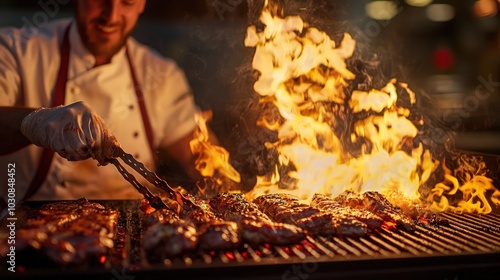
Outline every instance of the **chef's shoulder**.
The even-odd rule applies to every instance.
[[[134,65],[137,69],[139,79],[147,83],[154,82],[167,82],[172,80],[180,75],[184,77],[184,72],[173,59],[164,56],[152,48],[138,42],[133,38],[129,38],[128,45],[131,58],[134,62]]]
[[[21,27],[4,27],[0,28],[0,46],[4,51],[7,50],[14,54],[17,58],[21,60],[25,58],[30,60],[41,55],[49,56],[51,52],[58,51],[62,35],[65,29],[71,21],[70,19],[59,19],[40,26],[29,25],[25,25]]]

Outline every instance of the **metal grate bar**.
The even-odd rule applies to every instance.
[[[279,246],[275,246],[275,250],[282,258],[286,260],[290,259],[290,255],[286,252],[280,247]]]
[[[211,256],[208,254],[204,252],[201,252],[200,255],[201,257],[204,262],[204,263],[208,264],[212,263],[213,260]]]
[[[359,250],[349,245],[345,242],[337,237],[333,237],[333,239],[336,243],[340,245],[347,251],[355,255],[356,256],[361,256],[362,254]]]
[[[387,256],[391,254],[391,253],[383,248],[380,247],[375,244],[364,238],[360,238],[360,242],[364,243],[364,244],[370,248],[375,252],[383,256]]]
[[[301,259],[304,259],[308,256],[305,253],[300,250],[295,246],[291,246],[290,248],[293,253],[298,257]]]
[[[352,238],[347,238],[347,239],[350,243],[361,251],[361,252],[370,256],[375,256],[376,254],[375,252],[371,250],[371,249],[360,242],[355,240]]]
[[[490,245],[480,241],[481,240],[474,240],[470,238],[468,234],[461,231],[460,232],[460,228],[456,228],[455,229],[453,225],[450,225],[450,227],[443,227],[440,233],[451,239],[453,239],[465,245],[473,246],[480,250],[485,251],[489,251],[490,249],[489,250]]]
[[[430,236],[437,239],[447,243],[458,249],[456,250],[463,251],[467,251],[472,252],[476,250],[472,248],[461,242],[458,242],[452,239],[448,238],[440,232],[435,232],[421,226],[417,226],[417,230],[428,236]]]
[[[457,247],[441,241],[436,238],[433,237],[433,235],[427,234],[417,229],[417,230],[412,233],[415,234],[419,238],[427,240],[432,244],[436,244],[443,248],[446,252],[442,252],[442,253],[446,253],[451,252],[460,253],[462,250],[458,248]]]
[[[465,214],[464,217],[469,222],[473,223],[478,226],[479,229],[483,229],[487,226],[492,228],[487,228],[494,231],[499,232],[500,230],[500,221],[498,221],[492,220],[487,218],[487,216],[481,216],[477,215]],[[455,216],[447,215],[442,215],[448,218],[453,217]],[[455,217],[458,218],[460,217]]]
[[[484,225],[479,225],[474,222],[472,222],[468,219],[464,221],[464,219],[459,219],[455,217],[451,216],[446,216],[449,220],[454,222],[453,224],[461,225],[460,226],[460,228],[465,230],[465,229],[476,232],[480,232],[479,236],[489,237],[485,240],[488,241],[495,240],[500,243],[500,238],[496,232],[496,234],[492,234],[488,232],[489,227],[488,227],[483,224]]]
[[[392,232],[386,229],[383,229],[384,233],[391,236],[392,237],[403,243],[402,247],[413,248],[420,251],[428,254],[432,254],[434,252],[426,247],[416,243],[409,239],[401,235],[397,232]],[[413,253],[413,252],[414,251],[410,250],[409,251]],[[421,254],[419,253],[414,253],[417,254]],[[412,247],[407,247],[410,246]]]
[[[500,214],[490,214],[482,216],[483,218],[488,219],[495,223],[495,224],[499,224],[500,222]]]
[[[254,251],[252,247],[247,244],[245,244],[244,247],[248,253],[251,258],[257,263],[261,262],[262,260],[262,258]]]
[[[239,262],[243,262],[245,259],[240,253],[238,250],[234,250],[232,253],[234,256],[236,261]]]
[[[302,248],[310,254],[308,255],[310,255],[316,258],[320,258],[321,257],[321,253],[320,253],[314,249],[308,244],[307,243],[302,245]]]
[[[320,243],[316,241],[316,240],[309,236],[306,237],[307,242],[308,242],[313,245],[313,246],[321,251],[326,255],[331,258],[335,257],[335,253],[332,251],[328,249]],[[320,252],[319,252],[320,254],[322,253]]]
[[[349,255],[348,254],[344,249],[342,249],[333,243],[328,240],[324,237],[321,236],[317,238],[333,251],[340,255],[345,256]]]
[[[386,242],[380,238],[376,236],[371,236],[370,238],[383,247],[386,248],[396,254],[399,255],[402,253],[401,250],[400,250],[394,246]]]
[[[431,253],[434,251],[437,251],[441,253],[445,253],[449,252],[449,251],[442,247],[439,243],[430,241],[424,236],[420,235],[420,236],[415,233],[416,232],[409,233],[402,231],[399,233],[405,238],[409,240],[411,240],[417,244],[420,244],[431,251],[428,252]]]
[[[420,255],[420,252],[414,248],[410,246],[408,246],[404,243],[394,238],[392,233],[389,232],[389,234],[381,234],[381,237],[397,247],[405,251],[407,251],[415,255]]]
[[[187,266],[191,266],[193,263],[193,262],[192,258],[191,258],[187,256],[183,257],[184,264]]]

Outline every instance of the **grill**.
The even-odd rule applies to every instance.
[[[298,244],[286,246],[276,246],[272,245],[252,246],[246,244],[237,249],[221,252],[194,252],[159,262],[150,262],[142,249],[142,238],[141,213],[137,210],[139,201],[97,201],[105,206],[120,211],[120,217],[115,245],[104,264],[89,264],[73,267],[38,266],[33,262],[27,261],[25,256],[19,256],[17,260],[29,263],[23,273],[12,273],[5,275],[6,268],[2,269],[1,276],[15,276],[15,278],[38,278],[42,276],[73,279],[132,279],[162,275],[172,277],[214,279],[354,279],[365,276],[380,276],[403,277],[407,279],[492,279],[500,270],[500,214],[481,215],[445,213],[441,215],[450,221],[450,226],[418,225],[415,232],[381,230],[363,238],[319,237],[310,237]],[[40,206],[44,202],[32,202],[21,206],[17,213],[20,225],[31,208]]]

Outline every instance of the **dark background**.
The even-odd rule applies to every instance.
[[[417,97],[426,95],[432,98],[419,105],[456,134],[455,142],[456,148],[473,151],[500,154],[500,77],[499,73],[500,57],[499,0],[467,0],[457,1],[435,0],[422,7],[415,6],[410,0],[368,0],[346,1],[318,0],[274,0],[284,2],[284,14],[298,14],[333,37],[345,31],[352,33],[358,44],[357,54],[376,55],[381,62],[380,69],[386,77],[394,77],[406,82],[417,91]],[[253,119],[248,117],[244,104],[254,98],[252,88],[254,77],[249,67],[254,51],[243,46],[243,41],[247,26],[257,21],[259,0],[200,0],[170,1],[148,0],[146,10],[133,34],[139,41],[176,60],[186,73],[198,104],[202,109],[213,109],[214,117],[211,125],[225,147],[234,155],[239,152],[238,137],[253,131],[245,126],[252,125]],[[37,14],[44,9],[41,4],[51,2],[64,3],[68,0],[27,1],[11,0],[0,2],[0,26],[23,26],[28,21],[35,24],[46,19]],[[378,20],[368,15],[367,8],[373,2],[392,2],[398,12],[393,17],[385,20]],[[59,4],[60,10],[49,19],[72,16],[72,4]],[[436,15],[442,18],[436,22]],[[387,80],[377,83],[383,85]]]

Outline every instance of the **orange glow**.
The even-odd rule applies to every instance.
[[[99,258],[99,262],[103,264],[106,262],[107,258],[105,255],[103,255]]]
[[[426,184],[431,176],[441,164],[422,143],[414,141],[424,120],[409,118],[416,102],[416,94],[405,84],[392,79],[383,88],[366,91],[357,90],[347,93],[346,89],[355,76],[347,67],[346,61],[354,54],[356,43],[347,32],[338,44],[324,32],[309,26],[298,16],[279,17],[271,14],[267,0],[259,20],[264,26],[261,31],[255,26],[248,27],[244,45],[255,49],[252,67],[260,73],[253,90],[260,96],[262,103],[272,103],[280,113],[280,119],[272,120],[261,118],[257,124],[278,133],[278,142],[264,144],[270,149],[276,150],[279,155],[274,172],[257,178],[256,187],[246,195],[249,200],[266,193],[290,193],[307,201],[316,193],[334,196],[348,189],[360,192],[377,191],[386,194],[393,204],[429,203],[434,211],[460,211],[486,213],[492,210],[486,198],[486,192],[494,190],[491,180],[482,175],[471,173],[458,179],[447,170],[445,181],[437,185],[427,199],[421,197],[419,189]],[[454,206],[444,196],[457,190],[461,191],[463,199]],[[356,117],[344,131],[337,131],[334,127],[347,121],[346,113]],[[494,204],[500,203],[500,195],[497,191],[490,197]],[[288,190],[279,184],[285,175],[290,178],[287,182]],[[289,167],[287,174],[280,174],[281,167]],[[397,102],[404,96],[408,102]],[[348,147],[360,147],[358,152]],[[386,224],[390,228],[394,225]]]
[[[492,179],[486,177],[482,172],[485,166],[481,164],[473,176],[469,173],[465,173],[466,179],[464,184],[460,184],[458,178],[454,176],[449,168],[443,165],[445,172],[445,180],[434,187],[426,200],[431,204],[431,209],[438,211],[450,210],[459,213],[472,213],[487,214],[491,212],[492,208],[486,194],[491,193],[491,202],[500,207],[500,191],[496,189],[492,182]]]
[[[206,123],[212,116],[212,112],[208,111],[203,113],[204,114],[199,113],[195,115],[195,120],[198,126],[198,130],[195,131],[194,138],[190,143],[191,150],[197,157],[195,161],[196,168],[204,178],[210,178],[209,185],[205,185],[199,184],[198,186],[201,192],[204,193],[206,187],[221,191],[229,191],[225,188],[228,179],[235,182],[241,182],[240,174],[229,164],[229,152],[222,147],[210,143],[208,129]]]

